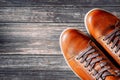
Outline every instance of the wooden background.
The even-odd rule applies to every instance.
[[[0,0],[0,80],[80,80],[76,76],[70,69],[65,62],[60,50],[59,45],[59,38],[60,34],[65,28],[70,27],[75,27],[86,33],[87,33],[84,27],[84,23],[83,20],[86,12],[93,8],[100,8],[108,10],[119,17],[120,17],[120,0]]]

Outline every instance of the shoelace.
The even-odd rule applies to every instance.
[[[103,38],[104,41],[108,40],[107,43],[108,44],[110,44],[112,42],[114,43],[112,44],[111,49],[113,49],[116,45],[115,53],[117,53],[120,49],[120,28],[118,26],[117,28],[117,24],[119,24],[119,22],[117,22],[117,23],[115,26],[115,30],[109,34],[105,36],[104,40]],[[120,58],[120,55],[119,56]]]
[[[107,70],[110,70],[112,68],[106,64],[108,63],[104,61],[104,62],[101,60],[105,59],[101,57],[99,53],[94,54],[95,51],[96,53],[96,50],[91,46],[89,46],[89,47],[78,55],[76,59],[81,61],[79,62],[81,63],[86,62],[85,66],[83,67],[88,68],[89,73],[90,72],[93,71],[93,74],[91,75],[95,76],[96,80],[104,80],[106,76],[111,76],[112,74]],[[94,69],[95,65],[96,65],[97,62],[101,67],[102,68],[98,71]]]

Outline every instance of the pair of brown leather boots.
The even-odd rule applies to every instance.
[[[91,9],[86,15],[84,20],[85,24],[85,26],[89,34],[93,39],[93,40],[80,31],[76,29],[69,28],[63,31],[60,37],[60,46],[63,53],[65,59],[67,63],[76,75],[83,80],[120,80],[120,19],[117,18],[117,17],[110,13],[104,10],[100,9]],[[94,43],[99,42],[96,44]],[[98,45],[99,44],[101,45]]]

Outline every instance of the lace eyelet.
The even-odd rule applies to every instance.
[[[84,67],[87,68],[86,64]]]
[[[113,49],[113,47],[110,48]]]
[[[98,73],[94,73],[92,75],[94,76]]]
[[[79,60],[78,56],[77,58],[74,59]]]
[[[102,40],[105,41],[105,39]]]
[[[117,51],[114,52],[117,53]]]
[[[105,43],[108,45],[109,45],[109,43]]]
[[[90,69],[87,71],[91,72],[93,70]]]
[[[95,76],[94,72],[92,75]]]

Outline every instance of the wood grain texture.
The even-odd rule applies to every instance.
[[[0,70],[0,71],[4,73],[0,73],[0,80],[81,80],[77,77],[76,77],[72,71],[67,71],[69,70],[65,71],[67,70],[29,70],[25,69],[21,70],[22,69],[17,69],[13,68],[15,69],[7,68],[9,69],[3,68],[5,69]]]
[[[105,9],[120,17],[120,0],[101,0],[103,1],[95,0],[44,0],[0,0],[0,80],[80,80],[71,70],[67,65],[64,59],[60,50],[59,43],[59,37],[62,31],[67,28],[70,27],[77,28],[82,31],[86,33],[87,33],[85,28],[84,25],[84,19],[85,13],[87,13],[90,9],[95,8],[100,8]]]
[[[42,7],[0,7],[0,22],[11,23],[28,23],[33,22],[31,23],[35,22],[40,23],[38,22],[43,23],[48,23],[46,22],[51,23],[75,23],[84,22],[84,17],[86,13],[90,10],[94,8],[95,7],[88,7],[82,6],[82,7],[80,6],[76,7],[72,6],[74,7],[66,6],[44,6]],[[98,7],[106,10],[107,10],[113,13],[119,17],[120,17],[120,6],[114,7],[107,7],[101,6],[103,7]]]
[[[44,55],[38,54],[0,54],[0,59],[2,59],[2,61],[0,63],[0,69],[3,68],[11,68],[20,69],[35,70],[70,70],[70,69],[67,65],[62,55],[55,55],[57,54],[53,55],[54,54],[50,55],[48,55],[42,54]]]
[[[68,27],[72,27],[80,29],[82,31],[86,32],[86,31],[83,24],[79,23],[75,24],[77,23],[66,24],[68,23],[46,23],[48,24],[44,23],[1,23],[0,26],[0,50],[1,54],[6,54],[4,53],[11,54],[19,54],[17,53],[22,54],[61,54],[61,52],[59,46],[59,38],[62,31]]]
[[[25,55],[15,54],[0,54],[0,60],[3,60],[0,63],[0,80],[29,80],[27,79],[32,80],[67,80],[65,79],[74,80],[79,80],[77,76],[74,74],[73,73],[67,65],[62,55],[47,55],[31,54],[33,55],[29,54]]]
[[[1,7],[6,6],[10,6],[8,7],[13,6],[38,6],[53,5],[61,5],[59,6],[64,5],[73,5],[77,6],[75,5],[86,6],[119,6],[120,2],[119,0],[101,0],[103,1],[97,0],[91,0],[93,1],[89,0],[1,0],[0,2],[0,6],[3,6]]]

